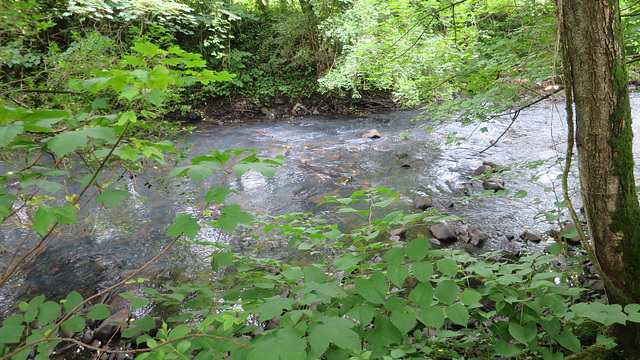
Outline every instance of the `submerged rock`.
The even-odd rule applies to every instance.
[[[482,184],[484,190],[492,190],[494,191],[505,190],[504,183],[504,181],[499,179],[483,179]]]
[[[425,210],[428,208],[433,207],[433,201],[432,197],[428,196],[420,196],[414,200],[414,205],[417,209],[421,210]]]
[[[484,174],[493,168],[490,167],[492,166],[486,165],[482,165],[476,169],[473,174],[474,176],[478,176]]]
[[[361,137],[374,139],[375,138],[380,138],[381,136],[377,129],[372,129],[365,132],[360,135]]]

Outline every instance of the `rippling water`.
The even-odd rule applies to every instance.
[[[317,205],[327,195],[348,196],[357,189],[384,186],[399,194],[402,200],[394,207],[413,213],[412,200],[421,194],[434,197],[438,209],[460,216],[465,224],[474,226],[490,237],[481,251],[506,247],[535,251],[541,247],[506,239],[528,230],[540,234],[555,227],[538,214],[551,209],[561,196],[559,175],[562,169],[553,163],[564,155],[566,147],[566,126],[563,119],[564,103],[545,102],[524,111],[509,129],[510,118],[497,118],[479,127],[463,127],[456,123],[439,127],[433,132],[426,132],[415,119],[420,113],[416,111],[392,111],[369,116],[294,119],[275,121],[250,121],[221,126],[209,123],[200,124],[187,138],[194,156],[216,149],[235,148],[256,148],[262,156],[283,155],[287,164],[277,170],[273,180],[254,172],[247,173],[240,179],[231,179],[228,185],[238,193],[228,196],[230,202],[241,205],[244,210],[270,214],[297,212],[313,212],[330,221],[341,222],[345,218],[337,217],[331,205]],[[69,229],[28,269],[20,280],[2,290],[0,302],[8,310],[16,297],[29,297],[42,292],[50,298],[61,298],[74,289],[87,295],[117,280],[117,276],[128,273],[150,259],[169,242],[164,233],[172,218],[179,213],[197,213],[205,189],[218,185],[221,177],[206,179],[197,187],[187,181],[146,188],[144,178],[124,179],[118,182],[140,198],[131,199],[126,208],[115,210],[96,207],[87,211],[88,225]],[[209,249],[196,245],[178,245],[142,275],[150,277],[165,273],[174,281],[206,278]],[[473,171],[484,161],[513,166],[511,170],[503,174],[511,194],[522,189],[529,194],[520,200],[506,197],[481,197],[464,202],[461,197],[482,193],[480,181],[471,181]],[[227,243],[242,248],[237,239],[214,229],[202,229],[199,240]],[[263,253],[275,257],[294,258],[299,255],[282,244],[273,244]],[[23,235],[25,230],[20,228],[6,229],[0,234],[0,239],[8,244]],[[383,136],[378,139],[361,138],[360,134],[375,127]],[[447,135],[453,133],[468,140],[459,144],[446,145]],[[549,160],[536,168],[524,165],[541,159]],[[640,111],[640,97],[633,94],[632,106]],[[162,174],[165,169],[149,172],[147,180]],[[496,145],[480,153],[504,132],[504,136]],[[570,183],[576,194],[578,186],[575,180]],[[640,145],[636,139],[636,157],[640,152]],[[455,247],[473,248],[460,242]]]

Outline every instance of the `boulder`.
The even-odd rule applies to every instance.
[[[562,236],[562,237],[567,243],[573,245],[577,245],[581,244],[581,240],[579,235],[577,233],[576,235],[569,238],[570,237]],[[571,222],[563,226],[562,231],[563,234],[567,234],[574,233],[576,228],[575,224]]]
[[[407,229],[405,227],[401,227],[390,231],[390,235],[393,236],[402,236],[406,233]]]
[[[360,135],[361,137],[374,139],[376,138],[380,138],[381,136],[381,134],[376,129],[372,129],[365,132]]]
[[[484,190],[492,190],[494,191],[505,190],[504,183],[504,181],[499,179],[483,179],[482,184]]]
[[[430,230],[434,238],[441,241],[452,242],[456,241],[457,237],[454,230],[450,227],[442,223],[438,223],[430,227]]]
[[[469,225],[466,231],[467,237],[467,242],[472,244],[475,246],[481,246],[484,242],[486,240],[487,236],[482,233],[474,227]]]
[[[292,108],[291,113],[292,115],[297,116],[301,116],[309,114],[309,112],[307,108],[303,105],[300,103],[296,103],[294,107]]]
[[[473,174],[474,176],[478,176],[484,174],[493,168],[490,167],[492,166],[486,165],[482,165],[476,169]]]
[[[119,334],[119,333],[124,327],[128,321],[130,313],[128,309],[123,309],[110,317],[104,320],[102,324],[97,328],[94,334],[94,340],[98,340],[103,343],[107,343],[111,339]]]
[[[414,200],[414,204],[418,210],[425,210],[428,208],[433,207],[433,201],[432,197],[428,196],[420,196]]]
[[[522,239],[534,242],[539,242],[543,239],[537,235],[532,233],[527,230],[519,236],[522,238]]]

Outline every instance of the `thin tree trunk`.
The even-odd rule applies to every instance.
[[[591,243],[600,266],[608,297],[611,302],[620,304],[637,303],[640,299],[640,209],[634,181],[631,118],[618,0],[558,0],[558,24],[561,28],[566,91],[572,91],[575,108],[575,118],[566,121],[575,121],[580,178]],[[640,358],[638,351],[638,332],[636,326],[630,325],[620,334],[629,335],[620,342],[632,358]]]

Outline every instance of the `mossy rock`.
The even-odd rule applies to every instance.
[[[564,359],[569,360],[620,360],[624,358],[614,350],[605,348],[598,345],[593,345],[578,353],[569,356]]]

